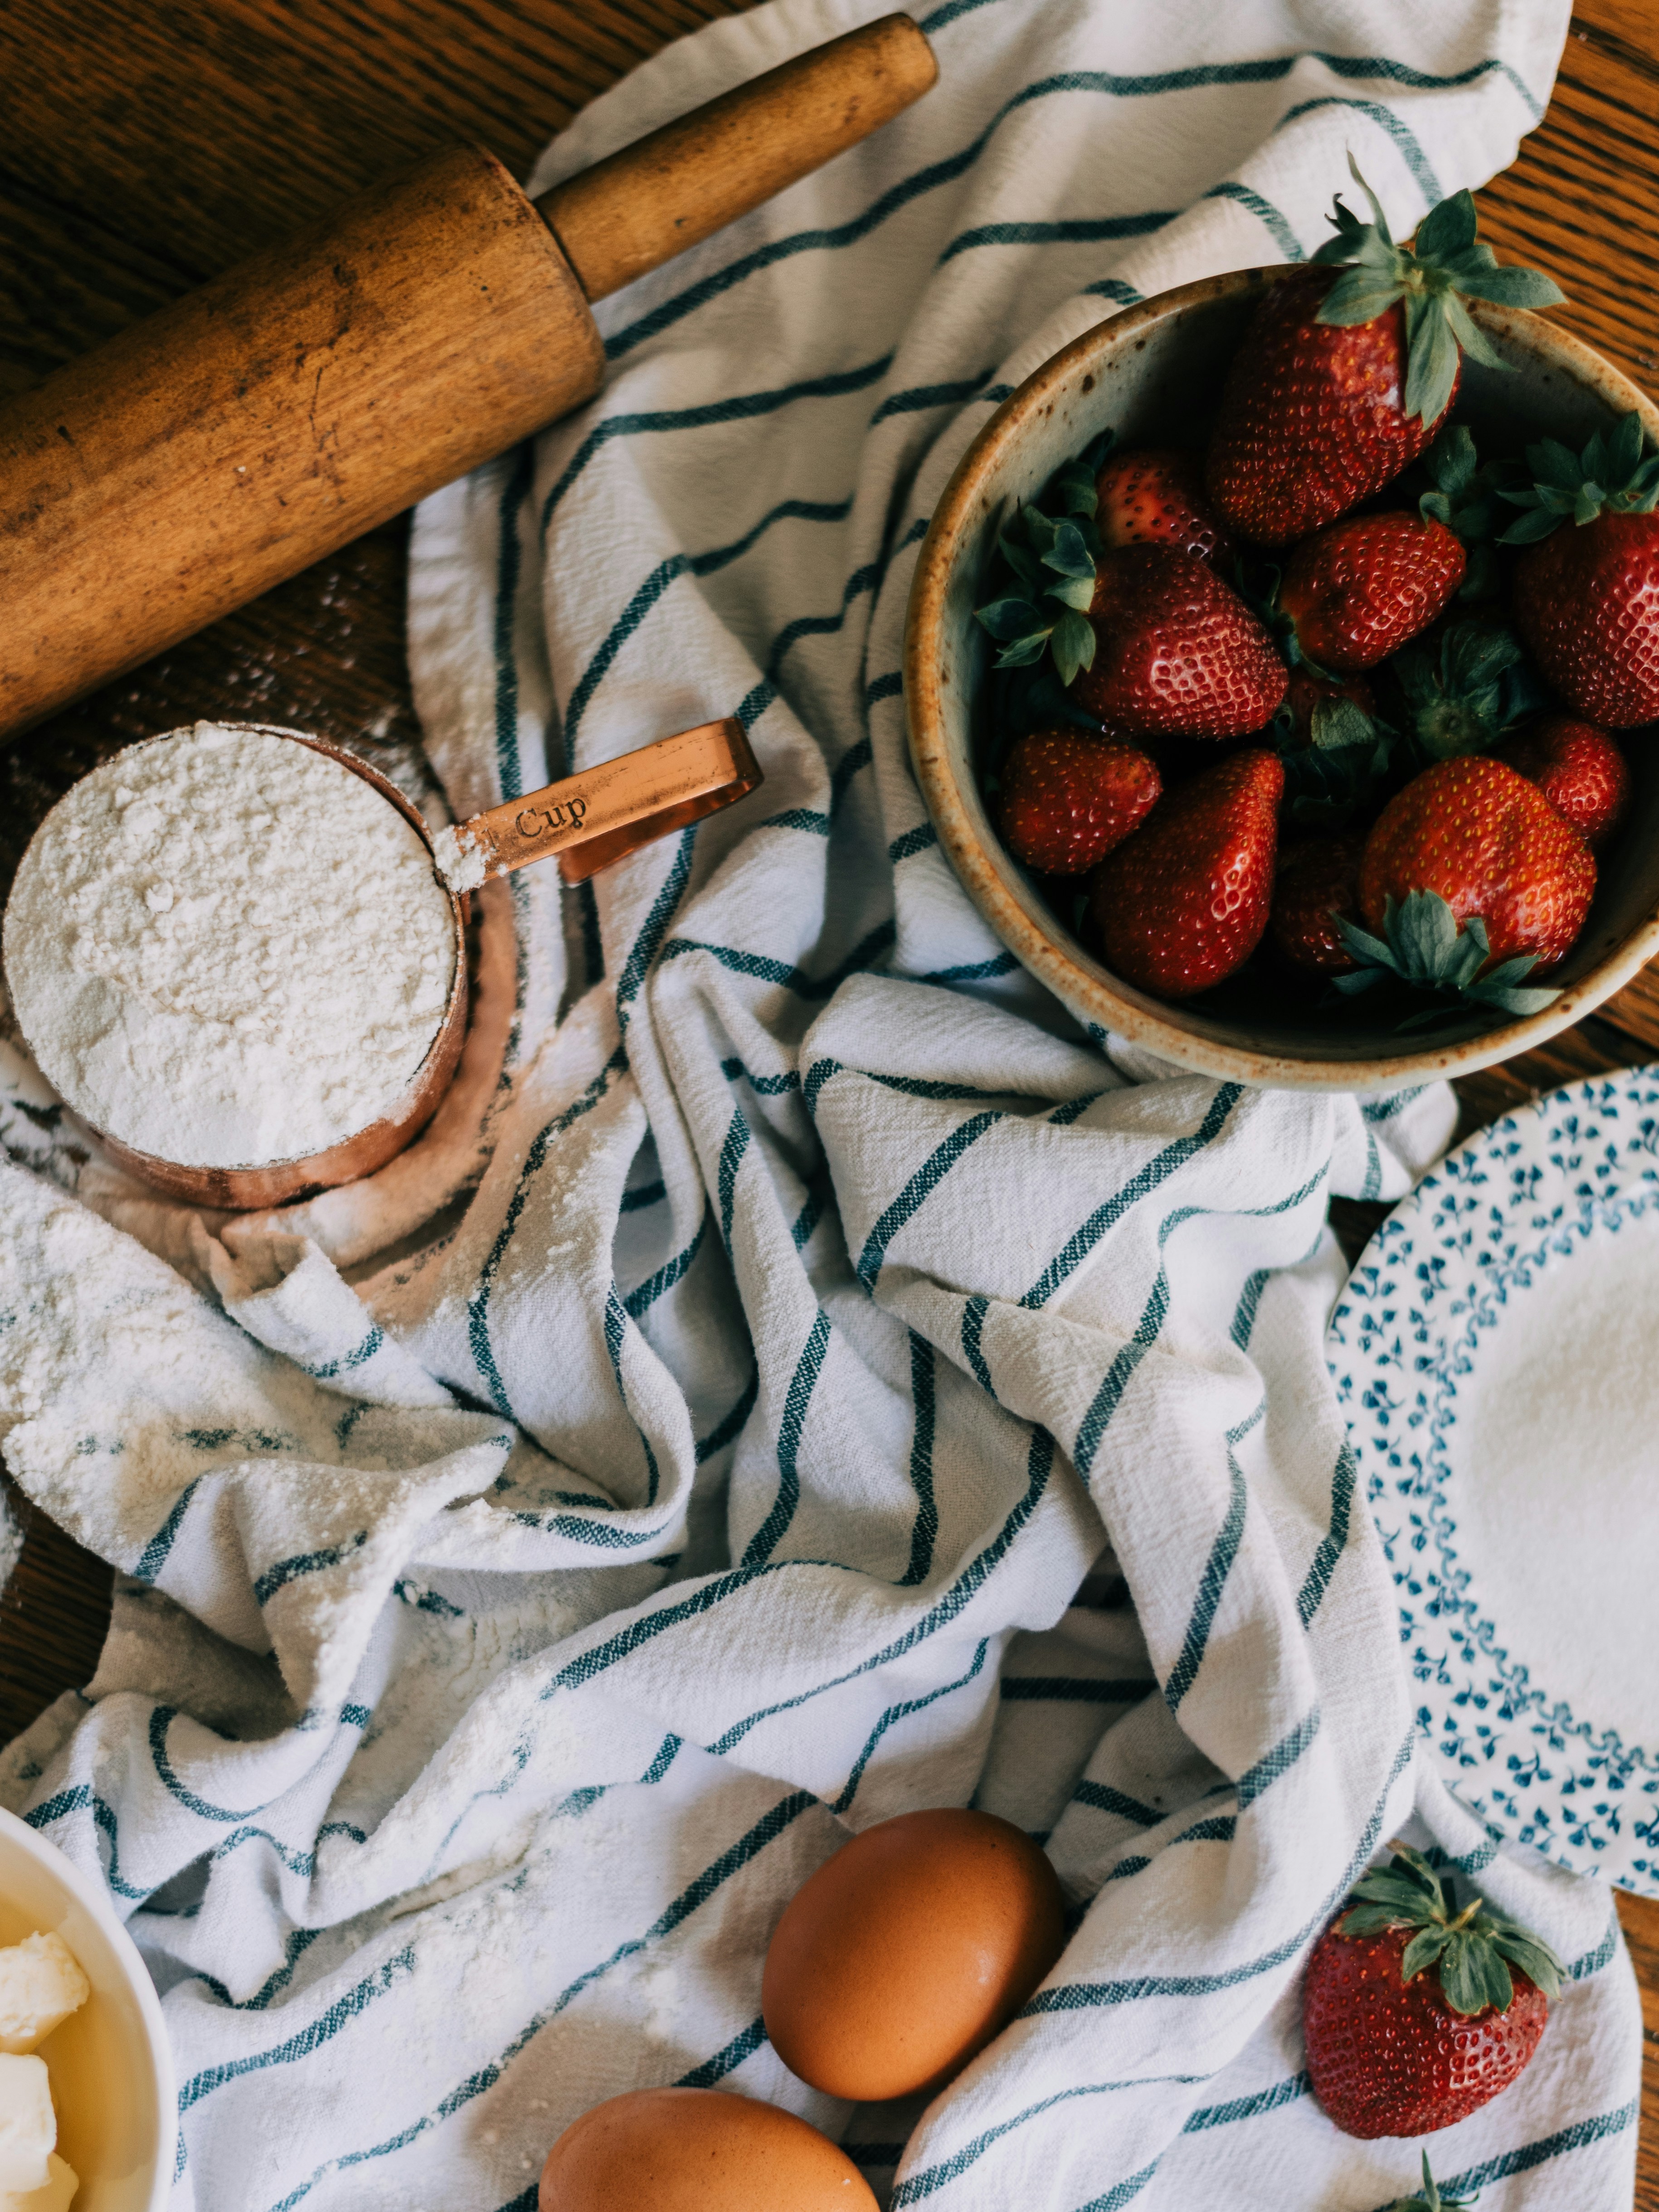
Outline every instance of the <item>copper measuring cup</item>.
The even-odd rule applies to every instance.
[[[416,807],[365,759],[325,741],[269,726],[226,723],[219,726],[285,738],[331,758],[371,785],[411,825],[431,853],[440,841],[471,862],[472,884],[555,854],[567,881],[579,882],[654,839],[746,797],[763,780],[741,723],[730,718],[675,734],[488,811],[434,839]],[[195,1167],[138,1152],[89,1123],[111,1161],[166,1194],[190,1204],[225,1211],[263,1210],[368,1176],[406,1147],[433,1117],[459,1066],[467,1028],[469,893],[446,885],[454,926],[454,974],[442,1021],[411,1084],[394,1111],[324,1151],[305,1158],[232,1167]]]

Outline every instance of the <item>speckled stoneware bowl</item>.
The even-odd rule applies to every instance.
[[[1013,502],[1034,497],[1056,469],[1109,425],[1123,444],[1186,443],[1214,407],[1225,368],[1264,289],[1289,271],[1265,269],[1229,274],[1169,291],[1088,331],[1043,365],[1004,404],[963,457],[935,513],[916,569],[907,621],[903,681],[913,760],[942,846],[981,914],[1006,945],[1077,1015],[1197,1072],[1257,1085],[1369,1092],[1480,1068],[1536,1045],[1587,1015],[1659,952],[1659,762],[1645,736],[1629,747],[1635,786],[1631,817],[1603,862],[1596,898],[1578,945],[1550,979],[1563,993],[1544,1012],[1494,1027],[1481,1012],[1435,1030],[1432,1041],[1409,1049],[1394,1028],[1334,1025],[1286,1000],[1282,1014],[1266,992],[1261,1012],[1228,1018],[1197,1002],[1167,1004],[1118,980],[1059,920],[989,821],[978,772],[990,742],[986,693],[991,649],[972,612],[986,599],[997,526]],[[1659,409],[1598,354],[1538,315],[1475,303],[1472,311],[1511,368],[1499,371],[1467,362],[1458,417],[1509,451],[1546,432],[1577,448],[1598,428],[1638,409],[1650,437],[1659,441]]]

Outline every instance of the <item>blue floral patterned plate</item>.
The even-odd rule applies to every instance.
[[[1450,1155],[1395,1212],[1362,1255],[1330,1323],[1327,1354],[1400,1601],[1401,1642],[1416,1689],[1419,1724],[1450,1790],[1498,1835],[1532,1844],[1560,1864],[1659,1896],[1659,1067],[1561,1090],[1498,1123]]]

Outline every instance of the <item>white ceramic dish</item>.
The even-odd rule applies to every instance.
[[[1574,1085],[1495,1124],[1453,1153],[1399,1206],[1363,1254],[1330,1324],[1327,1351],[1367,1498],[1396,1581],[1402,1641],[1425,1735],[1447,1786],[1498,1836],[1533,1845],[1561,1864],[1659,1897],[1659,1389],[1650,1340],[1659,1297],[1659,1067]]]
[[[88,2002],[45,2040],[40,2054],[47,2063],[58,2116],[58,2150],[80,2178],[72,2212],[161,2212],[169,2196],[177,2122],[173,2070],[160,2003],[138,1953],[103,1895],[54,1845],[12,1814],[0,1810],[0,1943],[14,1943],[33,1931],[56,1931],[70,1945],[93,1987]]]

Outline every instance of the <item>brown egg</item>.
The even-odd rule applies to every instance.
[[[802,2080],[835,2096],[873,2102],[942,2087],[1002,2029],[1046,1975],[1064,1947],[1063,1902],[1057,1878],[1042,1851],[1010,1822],[975,1811],[945,1809],[904,1814],[851,1839],[805,1882],[784,1911],[768,1952],[762,1989],[767,2034],[784,2063]]]
[[[559,2136],[539,2179],[538,2212],[877,2212],[877,2200],[858,2170],[837,2147],[806,2123],[786,2112],[737,2094],[711,2090],[663,2087],[618,2095],[591,2109]]]

